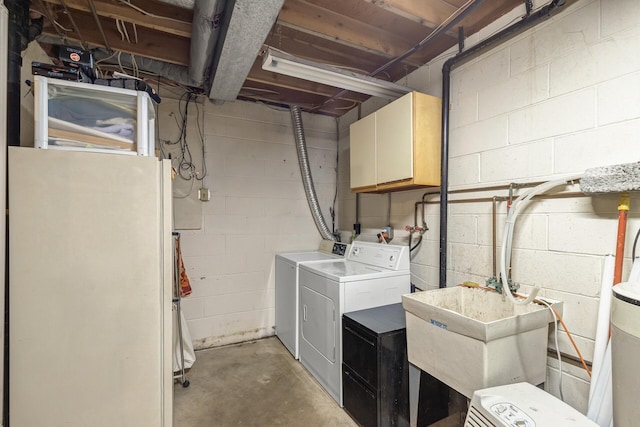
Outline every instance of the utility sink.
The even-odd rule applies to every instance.
[[[470,399],[475,390],[525,381],[536,385],[545,382],[548,332],[548,323],[554,320],[546,306],[536,304],[516,305],[498,293],[476,288],[454,287],[425,291],[404,295],[402,300],[407,322],[407,341],[409,362],[440,380]],[[561,303],[555,302],[553,307],[560,311]]]

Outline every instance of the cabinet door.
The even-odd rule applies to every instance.
[[[350,166],[351,188],[358,188],[376,185],[376,126],[375,128],[376,118],[375,114],[372,114],[354,123],[350,127]]]
[[[412,112],[413,102],[413,93],[410,93],[382,108],[376,112],[376,158],[377,184],[409,179],[413,178],[413,116]]]

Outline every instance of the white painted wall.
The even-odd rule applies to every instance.
[[[181,302],[196,349],[253,339],[274,334],[274,257],[277,252],[317,249],[321,239],[309,211],[299,170],[289,111],[258,104],[238,101],[217,106],[205,100],[203,121],[206,140],[205,150],[208,173],[203,184],[211,190],[211,202],[173,200],[179,207],[176,217],[187,209],[195,209],[201,220],[201,230],[181,230],[184,261],[194,293]],[[303,120],[312,172],[321,207],[330,227],[331,221],[328,210],[334,200],[336,177],[337,125],[334,118],[304,113]],[[172,112],[177,113],[177,101],[164,98],[159,107],[160,139],[173,139],[178,133]],[[188,138],[198,171],[201,167],[200,145],[197,138],[196,109],[191,105]],[[182,195],[188,192],[190,185],[177,179],[175,194]],[[196,182],[191,199],[197,198],[197,189],[200,184]]]
[[[540,181],[581,172],[587,168],[640,160],[640,7],[636,0],[581,0],[546,22],[453,71],[451,93],[450,190],[521,181]],[[586,359],[592,359],[603,255],[614,252],[617,226],[617,195],[534,202],[517,223],[512,277],[527,290],[533,285],[543,286],[541,294],[565,301],[564,318]],[[481,283],[491,275],[491,203],[451,204],[449,212],[448,287],[469,280]],[[426,289],[438,287],[439,206],[428,205],[427,218],[430,229],[411,266],[414,284]],[[355,219],[355,197],[349,190],[349,152],[348,125],[358,117],[353,111],[340,119],[340,226],[349,230]],[[563,390],[566,401],[581,411],[586,411],[589,384],[586,372],[564,362]],[[413,204],[423,195],[421,190],[393,194],[391,221],[397,232],[395,243],[407,243],[404,225],[413,223]],[[408,84],[427,93],[440,96],[444,57],[408,76]],[[378,227],[386,223],[387,195],[364,195],[361,200],[361,221],[364,227]],[[629,271],[633,236],[640,226],[639,197],[633,196],[628,229],[625,274]],[[487,37],[523,14],[522,7],[468,39],[467,46]],[[547,389],[558,395],[557,360],[549,359]],[[560,334],[561,351],[574,354],[566,336]],[[381,106],[378,102],[363,105],[362,117]],[[505,206],[501,203],[498,236],[502,234]],[[494,194],[474,192],[461,197],[485,196]]]

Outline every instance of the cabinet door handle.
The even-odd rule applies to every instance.
[[[368,344],[373,347],[375,347],[375,342],[372,341],[363,336],[359,333],[353,329],[348,326],[344,326],[345,330],[348,331]]]
[[[303,321],[307,321],[307,306],[305,305],[303,305]]]

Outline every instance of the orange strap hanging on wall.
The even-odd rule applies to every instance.
[[[178,262],[179,275],[179,279],[180,297],[185,297],[191,294],[192,290],[189,279],[186,273],[180,247],[180,239],[178,236],[176,239],[176,255]]]

